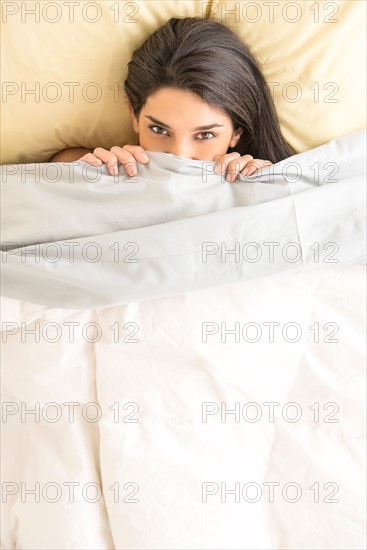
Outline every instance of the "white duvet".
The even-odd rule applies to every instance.
[[[213,166],[151,151],[149,167],[139,165],[140,174],[134,183],[123,177],[123,168],[116,182],[105,169],[89,168],[96,181],[85,180],[86,164],[49,165],[62,174],[56,183],[49,176],[27,173],[31,165],[2,166],[3,217],[2,222],[2,549],[41,549],[328,549],[365,548],[365,137],[364,131],[343,137],[230,184],[209,171]],[[87,261],[81,250],[93,242],[95,251],[105,253],[98,262]],[[124,261],[114,261],[113,250],[124,250]],[[75,241],[73,263],[66,254]]]

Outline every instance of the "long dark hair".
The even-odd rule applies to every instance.
[[[249,48],[234,31],[218,21],[193,17],[171,18],[171,19],[156,31],[137,49],[133,52],[124,86],[127,97],[132,106],[135,116],[138,117],[148,97],[163,86],[186,90],[196,94],[208,104],[226,113],[231,119],[234,131],[242,127],[243,132],[236,146],[227,150],[228,153],[236,151],[242,156],[246,154],[275,163],[296,154],[282,135],[273,101],[270,92],[260,68]]]

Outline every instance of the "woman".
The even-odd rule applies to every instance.
[[[126,145],[122,147],[115,146],[109,151],[99,147],[93,150],[79,149],[64,150],[53,157],[52,162],[81,160],[96,166],[106,163],[111,174],[116,174],[119,161],[124,166],[129,176],[137,175],[137,162],[145,163],[149,161],[146,151],[160,151],[191,159],[216,161],[219,173],[226,171],[227,181],[234,181],[239,173],[250,175],[259,168],[277,162],[295,154],[282,135],[273,102],[264,77],[253,55],[236,33],[218,21],[192,17],[182,18],[172,18],[148,38],[133,54],[128,66],[128,74],[124,84],[134,130],[139,135],[139,146]]]

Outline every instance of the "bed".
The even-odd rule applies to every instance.
[[[2,20],[12,56],[29,40],[29,61],[40,59],[35,69],[42,89],[43,66],[69,37],[61,66],[49,68],[48,81],[69,82],[83,66],[78,82],[99,82],[102,91],[110,88],[137,42],[174,14],[224,18],[248,39],[260,59],[269,82],[280,82],[273,88],[283,132],[297,154],[229,185],[212,165],[152,151],[149,166],[139,165],[139,175],[132,181],[120,165],[118,177],[110,177],[105,166],[93,167],[84,162],[50,164],[50,156],[64,147],[133,143],[128,129],[122,137],[118,126],[128,128],[127,107],[103,96],[93,108],[86,100],[28,103],[8,83],[33,82],[29,67],[8,63],[1,175],[2,366],[2,548],[7,549],[276,549],[365,549],[365,450],[366,244],[365,240],[366,146],[364,86],[356,76],[364,62],[362,53],[364,2],[319,2],[317,14],[309,2],[274,5],[274,18],[270,18],[268,2],[94,2],[86,12],[78,3],[72,23],[60,1],[60,20],[50,25],[56,12],[39,12],[39,22],[29,19],[22,2],[12,2]],[[337,102],[315,101],[313,82],[323,85],[338,83]],[[297,102],[285,101],[281,89],[297,81],[304,92]],[[85,39],[71,67],[66,61],[76,39],[76,27]],[[101,124],[106,103],[116,114],[111,127]],[[83,54],[91,46],[96,54],[95,63],[87,68]],[[49,36],[50,50],[40,50],[40,43]],[[361,83],[351,86],[343,72],[349,63],[349,80]],[[352,29],[347,48],[342,37]],[[107,66],[97,45],[112,62]],[[51,115],[36,123],[39,112]],[[15,32],[23,23],[24,35]]]

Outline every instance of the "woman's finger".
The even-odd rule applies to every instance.
[[[117,166],[117,157],[111,153],[107,150],[100,147],[97,148],[93,150],[93,156],[100,160],[106,164],[111,175],[117,175],[118,171]]]
[[[234,160],[231,160],[228,165],[228,172],[226,178],[226,180],[230,182],[234,182],[238,175],[249,163],[253,161],[253,157],[250,155],[245,155],[241,157]]]
[[[246,176],[249,176],[253,174],[257,170],[266,166],[272,165],[273,164],[269,161],[265,161],[260,159],[254,159],[253,161],[249,162],[245,168],[241,173]]]
[[[214,167],[214,173],[219,174],[224,173],[222,172],[226,171],[227,167],[231,161],[239,159],[241,157],[240,153],[236,152],[232,153],[214,157],[214,162],[215,160],[216,164]]]
[[[99,158],[98,158],[92,153],[87,153],[87,154],[80,158],[79,160],[87,163],[94,166],[100,166],[102,162]]]
[[[105,162],[111,175],[118,175],[118,162],[124,165],[128,175],[136,175],[137,172],[135,160],[132,154],[128,151],[121,148],[115,145],[110,152],[102,148],[98,148],[93,151],[93,154]],[[134,166],[136,170],[136,173],[134,174],[133,170]]]
[[[125,145],[122,149],[125,150],[129,151],[139,162],[144,163],[148,162],[149,161],[149,157],[147,153],[143,147],[139,146],[129,145]],[[115,148],[114,146],[111,150],[112,151],[112,153]],[[121,148],[117,147],[117,149],[121,149]]]
[[[122,147],[117,146],[113,146],[110,151],[110,153],[114,154],[120,162],[124,167],[126,171],[129,176],[136,176],[138,172],[137,161],[144,163],[148,162],[149,158],[144,149],[139,146],[126,145]]]
[[[122,147],[115,146],[111,148],[111,152],[115,153],[117,157],[123,165],[129,176],[136,176],[138,172],[137,162],[145,163],[149,161],[149,158],[146,152],[141,146],[126,145]]]

